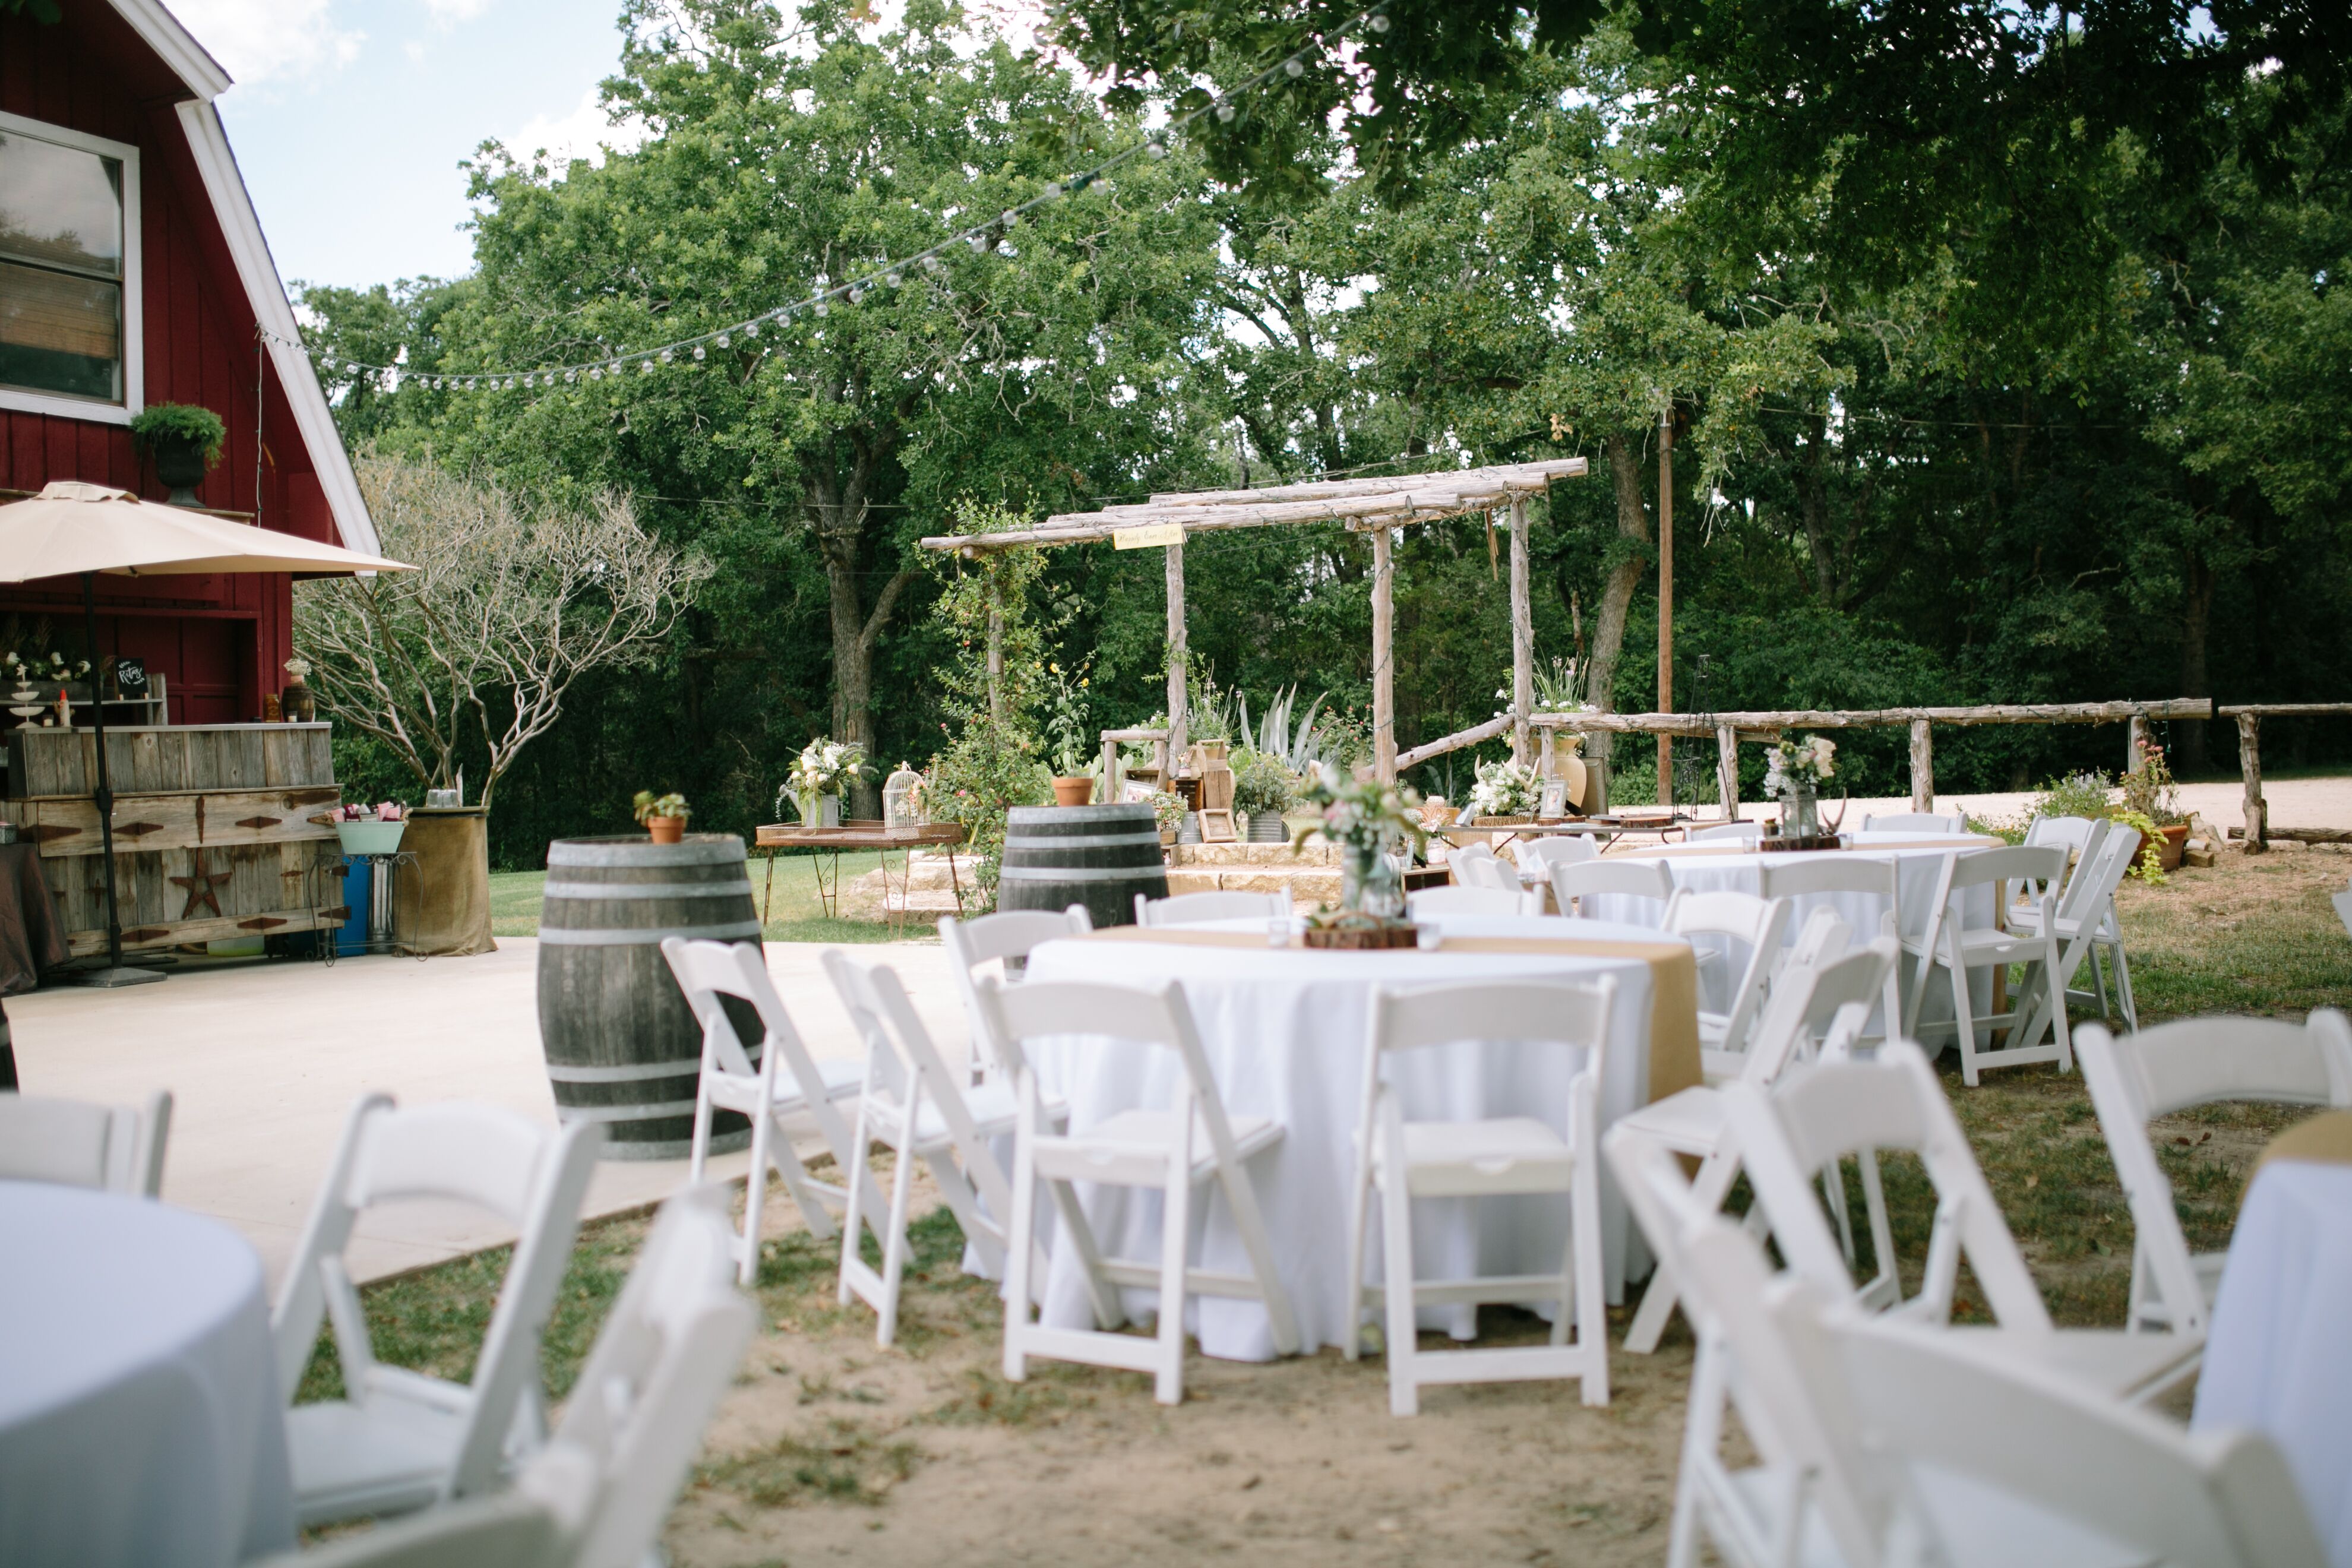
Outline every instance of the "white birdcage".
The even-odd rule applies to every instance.
[[[903,763],[887,778],[883,790],[884,820],[887,829],[898,829],[922,826],[924,817],[919,798],[922,775]]]

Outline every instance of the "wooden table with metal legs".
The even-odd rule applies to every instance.
[[[959,916],[962,913],[964,895],[956,864],[956,849],[964,843],[968,830],[961,824],[929,824],[903,827],[887,827],[879,820],[852,820],[833,827],[814,827],[798,824],[762,825],[756,829],[754,847],[767,851],[768,866],[762,892],[761,922],[767,924],[772,892],[773,860],[778,848],[806,847],[818,850],[817,882],[820,907],[827,917],[838,918],[841,886],[839,858],[844,850],[877,850],[883,873],[885,918],[894,931],[903,930],[910,894],[912,854],[918,847],[937,847],[945,848]],[[895,904],[891,896],[889,850],[903,851]]]

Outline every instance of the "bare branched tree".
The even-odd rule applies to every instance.
[[[571,683],[591,669],[644,662],[675,624],[712,566],[654,539],[638,522],[627,498],[608,491],[583,510],[533,501],[491,483],[454,475],[428,464],[371,454],[360,459],[359,478],[387,555],[417,566],[416,572],[306,583],[296,595],[295,643],[314,666],[310,679],[322,707],[338,719],[388,743],[427,788],[452,785],[462,742],[478,735],[489,763],[478,797],[485,806],[522,749],[555,722]]]

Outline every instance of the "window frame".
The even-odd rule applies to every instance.
[[[0,409],[125,426],[143,409],[143,249],[141,222],[141,156],[140,148],[58,125],[0,111],[0,131],[116,160],[122,167],[122,311],[123,401],[120,404],[0,385]]]

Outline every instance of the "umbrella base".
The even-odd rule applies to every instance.
[[[111,988],[163,981],[167,975],[155,970],[119,966],[73,973],[64,977],[68,984],[92,987]]]

